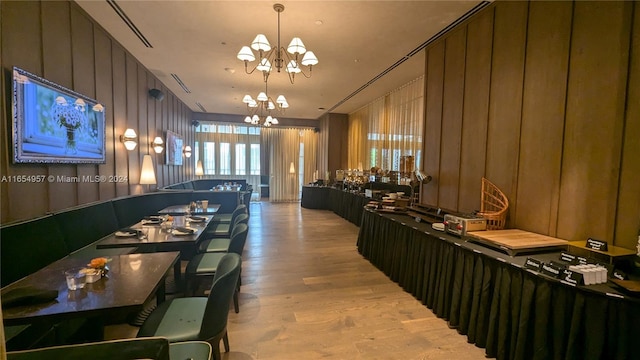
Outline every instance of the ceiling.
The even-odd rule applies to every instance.
[[[285,72],[271,74],[268,81],[268,94],[275,99],[277,95],[284,94],[290,105],[283,118],[316,119],[328,111],[335,113],[349,113],[424,74],[424,51],[414,51],[423,47],[427,41],[472,10],[487,4],[479,1],[280,1],[286,8],[280,15],[281,45],[286,47],[294,36],[300,37],[308,50],[313,50],[320,63],[313,67],[311,79],[297,74],[293,86]],[[246,75],[243,63],[235,57],[242,46],[249,45],[258,33],[265,34],[273,47],[277,43],[278,13],[272,8],[276,1],[131,1],[121,0],[97,1],[76,1],[93,18],[162,82],[166,87],[195,112],[247,115],[247,109],[241,98],[247,93],[254,97],[265,88],[261,72]],[[147,47],[114,9],[114,4],[133,24],[152,47]],[[190,92],[184,91],[171,74],[176,74]]]

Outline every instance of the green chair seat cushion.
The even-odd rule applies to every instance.
[[[211,223],[224,223],[228,224],[230,223],[232,218],[232,214],[230,213],[226,214],[218,214],[214,215],[213,219],[212,219]]]
[[[166,337],[171,342],[191,341],[198,340],[207,301],[207,297],[189,297],[185,298],[176,298],[162,303],[153,311],[141,327],[137,336],[142,337],[155,336]]]
[[[202,360],[207,360],[211,359],[212,348],[210,344],[206,342],[202,341],[189,341],[185,342],[175,343],[170,344],[169,349],[170,355],[170,359],[174,359],[179,360],[183,359]]]
[[[198,253],[217,252],[227,252],[231,239],[229,238],[214,238],[208,239],[202,241],[198,246]]]
[[[185,271],[187,275],[196,275],[215,274],[219,263],[223,256],[224,256],[228,253],[202,253],[194,256],[189,262]]]
[[[231,224],[218,223],[214,223],[209,225],[206,231],[207,236],[229,236]]]

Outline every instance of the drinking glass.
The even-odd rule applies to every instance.
[[[86,281],[86,274],[81,270],[84,268],[73,268],[65,271],[65,275],[67,284],[69,290],[76,290],[84,288]]]

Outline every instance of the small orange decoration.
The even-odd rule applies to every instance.
[[[96,269],[104,268],[106,265],[110,260],[110,259],[104,257],[101,257],[97,258],[93,258],[88,266],[89,266]]]

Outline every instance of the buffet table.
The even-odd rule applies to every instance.
[[[354,193],[329,187],[311,186],[303,186],[301,202],[301,207],[309,209],[319,209],[330,210],[347,220],[356,225],[360,225],[364,207],[370,199],[359,193]]]
[[[631,359],[640,357],[640,351],[634,342],[640,322],[640,300],[631,297],[606,284],[574,287],[547,276],[522,268],[527,256],[511,256],[432,229],[429,223],[419,223],[406,215],[385,214],[364,210],[357,245],[360,253],[387,275],[462,334],[467,335],[468,341],[486,349],[487,356],[502,359]],[[536,258],[546,261],[558,258],[559,253],[536,254]]]

